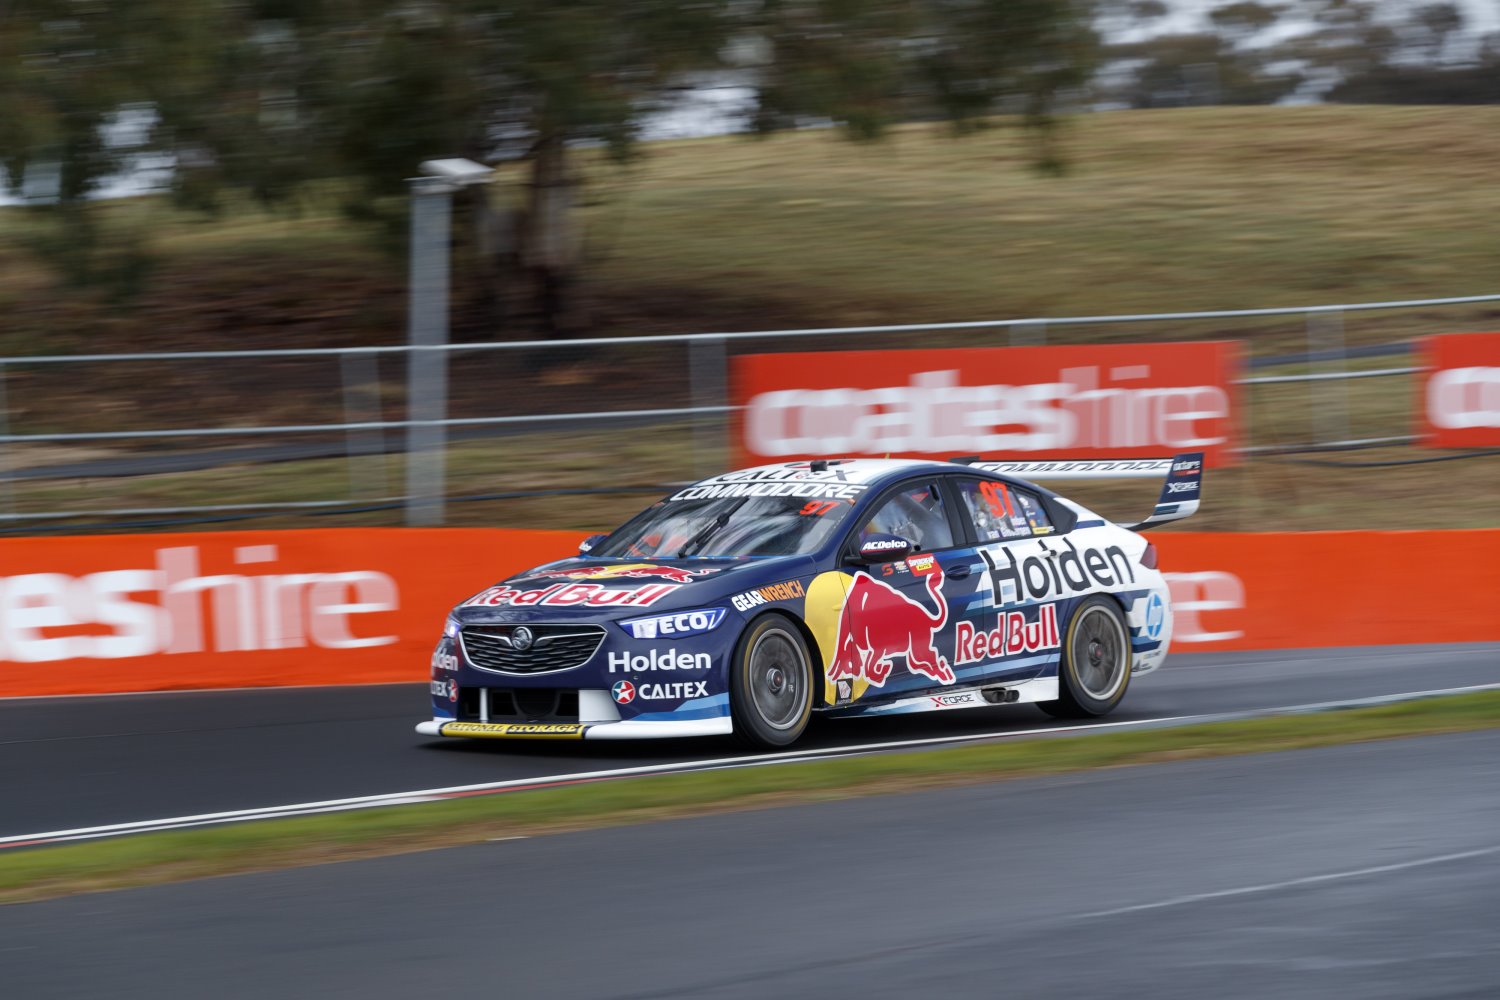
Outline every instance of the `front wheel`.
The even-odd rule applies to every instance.
[[[1108,598],[1096,595],[1083,600],[1069,622],[1059,666],[1059,698],[1055,701],[1038,703],[1042,710],[1056,717],[1071,718],[1103,716],[1113,710],[1123,697],[1128,686],[1133,663],[1128,628],[1118,605]]]
[[[773,613],[757,619],[741,637],[735,651],[731,674],[731,709],[734,732],[741,741],[757,748],[780,748],[793,744],[806,729],[811,714],[813,687],[811,660],[807,645],[796,626],[785,616]]]

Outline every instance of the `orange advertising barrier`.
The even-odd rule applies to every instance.
[[[1126,458],[1203,451],[1209,466],[1233,464],[1238,414],[1234,383],[1241,370],[1237,343],[1203,342],[790,353],[736,356],[732,364],[732,401],[743,408],[735,414],[734,445],[740,464],[835,456],[948,457],[979,453],[991,458],[1068,459]]]
[[[1424,445],[1443,448],[1492,447],[1500,444],[1500,332],[1440,335],[1423,338],[1422,349],[1427,371],[1422,381],[1418,408]]]
[[[492,529],[336,529],[0,540],[0,697],[173,689],[416,681],[428,677],[431,654],[448,608],[518,570],[576,553],[577,533]],[[1154,532],[1161,567],[1172,587],[1176,652],[1500,640],[1500,530],[1470,531],[1223,534]]]
[[[1148,535],[1159,550],[1159,565],[1170,585],[1175,616],[1174,652],[1500,640],[1500,616],[1495,612],[1500,593],[1500,530],[1261,533],[1236,534],[1157,532]]]
[[[569,532],[480,529],[331,529],[0,540],[0,696],[125,692],[166,689],[414,681],[424,679],[448,608],[518,570],[576,553],[581,535]]]

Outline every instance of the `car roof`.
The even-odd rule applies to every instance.
[[[773,463],[730,471],[707,478],[694,485],[710,484],[759,477],[778,478],[790,472],[803,472],[806,478],[828,478],[863,485],[873,485],[911,473],[953,471],[957,468],[950,463],[917,459],[831,458]]]
[[[948,461],[902,458],[866,458],[848,458],[806,459],[748,467],[719,474],[691,484],[695,486],[740,482],[761,478],[771,479],[790,478],[804,479],[821,480],[835,480],[869,488],[881,488],[910,475],[959,473],[1021,485],[1046,495],[1055,495],[1049,490],[1023,478],[969,465],[961,460]]]

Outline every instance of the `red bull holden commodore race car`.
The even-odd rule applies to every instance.
[[[813,713],[846,718],[1032,702],[1055,716],[1104,716],[1120,702],[1132,677],[1160,666],[1172,636],[1173,616],[1154,548],[1138,530],[1193,514],[1200,502],[1203,455],[1148,460],[1021,462],[836,459],[770,465],[719,475],[676,491],[608,535],[585,540],[578,556],[528,570],[470,597],[451,611],[431,661],[432,719],[416,726],[424,736],[616,739],[734,734],[756,747],[784,747],[798,740]],[[1164,477],[1153,515],[1137,525],[1121,526],[1024,478]]]

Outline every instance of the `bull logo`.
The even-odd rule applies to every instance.
[[[938,608],[934,613],[891,586],[865,573],[856,575],[839,616],[835,658],[827,673],[827,679],[862,678],[875,687],[882,687],[890,675],[895,657],[903,657],[911,673],[925,675],[943,684],[955,683],[955,675],[947,660],[939,654],[933,644],[933,636],[947,624],[949,609],[941,591],[943,572],[934,559],[933,569],[925,575],[927,590]]]
[[[650,564],[625,564],[610,566],[584,566],[532,573],[523,579],[542,578],[564,578],[578,580],[647,579],[664,580],[679,584],[692,583],[696,577],[712,572],[712,570],[692,570],[669,566]]]

